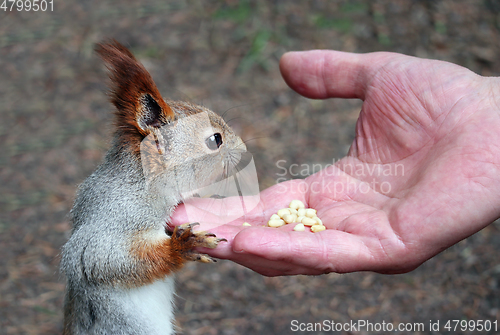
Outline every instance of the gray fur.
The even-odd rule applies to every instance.
[[[130,285],[136,281],[147,264],[142,264],[130,254],[131,240],[136,232],[145,231],[166,235],[165,224],[181,199],[180,192],[214,180],[224,173],[222,161],[228,167],[229,157],[246,150],[245,146],[220,117],[205,108],[182,102],[166,101],[180,118],[202,112],[208,113],[211,125],[217,131],[222,132],[226,141],[217,154],[200,156],[200,145],[199,131],[204,125],[187,123],[178,129],[174,136],[165,139],[165,158],[172,163],[183,162],[194,155],[198,157],[185,164],[166,165],[164,170],[153,178],[153,183],[146,182],[140,157],[130,152],[117,136],[103,162],[97,169],[79,188],[71,215],[73,228],[71,237],[63,247],[61,268],[67,279],[67,289],[65,305],[65,334],[155,334],[170,331],[166,329],[159,330],[148,317],[133,309],[134,303],[138,299],[137,288]],[[158,303],[171,303],[168,296]],[[189,167],[195,174],[185,170]],[[170,283],[164,285],[168,291]],[[164,315],[170,319],[172,315]]]

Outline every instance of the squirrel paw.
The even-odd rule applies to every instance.
[[[199,253],[192,249],[196,247],[216,248],[219,243],[227,240],[222,238],[218,238],[212,233],[201,231],[194,232],[192,228],[200,224],[196,222],[194,223],[188,223],[178,226],[175,228],[171,237],[175,245],[178,244],[179,248],[182,249],[184,256],[187,260],[198,261],[208,263],[216,262],[216,260],[207,255]]]

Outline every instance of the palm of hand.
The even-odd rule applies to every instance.
[[[310,52],[300,61],[283,66],[285,78],[292,88],[307,96],[316,98],[339,97],[359,98],[365,101],[356,128],[356,138],[348,155],[336,164],[302,181],[294,180],[270,188],[261,194],[262,206],[254,218],[246,218],[252,223],[264,224],[266,217],[292,199],[301,199],[316,210],[328,229],[320,234],[290,232],[291,228],[269,229],[258,227],[247,229],[225,225],[212,231],[229,239],[230,245],[211,251],[212,256],[231,259],[266,275],[305,274],[367,270],[392,273],[409,271],[444,249],[484,227],[500,215],[492,199],[500,190],[498,174],[498,109],[492,93],[493,79],[482,78],[463,68],[448,63],[424,60],[393,54],[382,53],[362,55],[347,60],[344,53]],[[340,73],[338,62],[345,62],[347,70]],[[296,63],[300,71],[293,71]]]
[[[336,168],[347,173],[329,179],[342,183],[344,192],[311,192],[308,197],[312,207],[322,208],[332,229],[347,233],[344,239],[352,250],[358,250],[356,260],[344,255],[345,264],[332,259],[335,271],[351,271],[359,268],[385,272],[404,272],[412,269],[430,257],[482,227],[473,223],[485,221],[480,217],[489,210],[475,197],[485,192],[488,181],[497,169],[487,163],[491,158],[491,137],[484,133],[489,111],[485,113],[483,121],[476,118],[484,98],[473,94],[479,84],[479,77],[467,70],[444,62],[433,62],[391,55],[379,61],[387,63],[378,70],[364,89],[364,105],[356,129],[356,138],[347,157],[338,162]],[[325,177],[319,174],[310,178],[309,184]],[[496,214],[489,208],[492,221]],[[466,209],[465,216],[456,215]]]

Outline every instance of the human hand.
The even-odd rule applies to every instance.
[[[212,256],[232,260],[267,276],[303,274],[340,273],[368,270],[384,273],[400,273],[410,271],[441,251],[480,230],[500,216],[500,93],[500,79],[481,77],[462,67],[445,62],[421,59],[392,53],[355,54],[332,51],[289,52],[282,57],[280,65],[283,76],[290,87],[306,97],[320,99],[336,97],[362,99],[364,103],[356,127],[356,137],[347,156],[335,164],[303,180],[293,180],[275,185],[261,193],[261,202],[254,215],[244,218],[255,227],[241,227],[242,220],[210,229],[219,236],[229,241],[212,250],[204,250]],[[291,199],[300,199],[308,207],[315,208],[328,230],[318,233],[292,231],[291,224],[277,229],[263,227],[271,214],[288,205]],[[181,206],[172,219],[173,224],[185,223],[186,215]]]

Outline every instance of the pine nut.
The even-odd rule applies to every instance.
[[[288,208],[285,208],[281,209],[277,211],[277,215],[281,218],[283,218],[284,215],[288,215],[291,214]]]
[[[289,206],[289,207],[294,209],[305,208],[305,207],[304,203],[299,200],[292,200]]]
[[[306,226],[312,226],[317,225],[317,222],[313,219],[308,217],[304,217],[301,221],[301,223],[302,223]]]
[[[318,232],[323,231],[327,228],[323,225],[315,225],[311,227],[311,231],[315,233]]]
[[[252,225],[247,222],[245,222],[241,225],[244,226],[250,226]]]
[[[295,231],[305,231],[305,227],[302,223],[298,223],[298,225],[297,223],[293,229]]]
[[[317,211],[315,209],[309,208],[307,209],[305,209],[305,216],[310,217],[308,218],[312,218],[316,217],[316,215]]]
[[[287,224],[290,223],[296,222],[297,216],[294,214],[287,214],[282,217],[282,218]]]
[[[278,219],[280,220],[269,220],[268,222],[268,226],[271,227],[280,227],[286,224],[285,223],[282,219]]]
[[[270,220],[277,220],[281,219],[280,216],[276,215],[278,214],[273,214],[272,216],[271,214]]]

